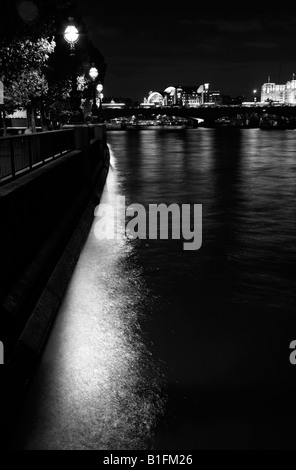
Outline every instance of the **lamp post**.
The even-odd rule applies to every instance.
[[[92,67],[89,72],[89,74],[93,82],[93,94],[92,113],[92,119],[95,120],[98,118],[98,110],[96,100],[96,80],[99,74],[99,73],[96,67]]]
[[[253,90],[254,100],[254,104],[256,104],[257,100],[257,89],[255,89]]]
[[[70,55],[75,55],[75,44],[78,42],[79,38],[79,33],[76,27],[72,24],[68,26],[67,26],[64,33],[64,37],[66,41],[70,44]],[[74,19],[70,17],[69,20],[70,21],[72,22],[73,20]]]
[[[72,17],[69,17],[70,24],[66,27],[64,34],[64,38],[70,45],[70,55],[72,63],[72,88],[70,94],[72,113],[69,122],[74,123],[80,123],[84,121],[83,114],[81,108],[80,109],[81,102],[77,87],[76,65],[75,60],[75,45],[79,39],[79,33],[76,27],[74,26]]]
[[[99,121],[102,122],[103,120],[102,102],[103,94],[102,96],[103,86],[101,83],[99,83],[96,88],[98,92],[99,96]]]

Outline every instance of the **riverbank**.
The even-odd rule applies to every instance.
[[[85,144],[88,150],[73,152],[73,165],[71,161],[72,154],[67,155],[51,168],[50,164],[28,176],[21,177],[17,181],[3,187],[1,195],[13,184],[16,190],[13,202],[17,201],[17,188],[25,185],[32,190],[28,194],[34,195],[34,191],[47,189],[46,180],[52,187],[51,178],[55,174],[55,198],[60,197],[58,182],[62,180],[64,192],[66,178],[62,179],[65,175],[59,171],[59,165],[69,167],[72,171],[67,172],[75,183],[75,161],[81,157],[77,165],[79,184],[73,188],[77,197],[72,197],[71,186],[67,186],[70,202],[59,219],[57,211],[50,231],[42,238],[31,257],[30,264],[26,266],[9,290],[1,306],[1,332],[5,350],[5,363],[0,371],[3,376],[3,384],[0,409],[1,417],[1,443],[4,447],[18,414],[25,393],[37,366],[50,332],[60,304],[93,220],[94,209],[100,199],[109,168],[109,150],[102,136],[93,140],[91,146],[86,139]],[[49,211],[33,212],[30,216],[45,217],[49,220],[50,215]],[[30,201],[23,189],[23,202],[30,208]],[[54,200],[49,191],[47,195],[53,205]],[[44,185],[38,185],[40,177]],[[43,194],[43,210],[46,198]],[[30,213],[28,208],[27,213],[27,222]],[[85,168],[87,173],[81,172]],[[64,199],[64,204],[69,200]]]

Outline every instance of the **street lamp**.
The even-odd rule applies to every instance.
[[[103,89],[103,86],[100,82],[97,86],[97,91],[100,93],[102,93]]]
[[[253,90],[254,98],[254,103],[258,102],[257,101],[257,97],[256,95],[257,93],[257,89],[255,89]]]
[[[99,83],[96,88],[98,92],[99,96],[99,119],[102,123],[103,118],[102,107],[102,100],[103,96],[102,93],[103,89],[103,85],[100,83]]]
[[[89,72],[90,77],[94,80],[98,77],[98,71],[96,67],[92,67]]]
[[[93,82],[93,95],[92,114],[92,118],[95,119],[97,118],[98,112],[96,101],[96,87],[95,82],[99,74],[99,73],[96,67],[92,67],[89,72],[89,74]]]
[[[70,53],[72,64],[72,87],[70,95],[71,103],[72,110],[73,114],[70,118],[71,123],[80,123],[84,121],[83,115],[82,111],[80,107],[81,103],[80,97],[78,93],[77,86],[76,66],[75,61],[75,45],[79,39],[79,33],[76,27],[74,26],[72,17],[68,18],[70,24],[66,28],[64,34],[64,38],[70,45]]]
[[[78,42],[79,38],[79,33],[76,27],[72,24],[71,24],[67,26],[64,33],[64,37],[66,41],[70,44],[70,54],[72,55],[74,54],[75,44]],[[71,16],[69,19],[69,22],[73,23],[73,19]]]

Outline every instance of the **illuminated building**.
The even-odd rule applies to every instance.
[[[211,91],[209,83],[205,83],[204,85],[199,86],[168,86],[161,95],[159,92],[150,92],[148,98],[144,98],[144,102],[140,106],[152,107],[150,106],[163,106],[194,107],[198,107],[202,105],[219,105],[222,101],[220,91]]]
[[[261,88],[261,102],[273,102],[281,104],[296,104],[296,81],[293,73],[293,79],[285,84],[276,84],[272,82],[268,78],[268,82],[263,84]]]
[[[181,87],[178,87],[176,90],[177,99],[177,103],[176,104],[181,107],[183,102],[182,99],[182,91],[183,91]]]
[[[113,98],[110,103],[102,103],[102,107],[104,108],[113,109],[122,108],[126,107],[126,104],[123,102],[115,102],[115,101]]]
[[[285,102],[285,85],[280,85],[273,83],[269,82],[263,84],[261,90],[261,102],[270,101],[274,102],[283,103]]]
[[[181,95],[182,103],[181,105],[184,107],[196,107],[200,106],[201,102],[200,101],[200,97],[198,94],[198,88],[196,87],[192,87],[184,86],[183,88],[182,86],[182,91]]]
[[[198,87],[196,86],[194,87],[184,86],[177,88],[177,105],[184,107],[198,107],[202,105],[216,105],[221,104],[221,96],[220,91],[210,91],[210,83],[206,83]]]
[[[175,87],[171,86],[169,87],[167,87],[164,91],[164,95],[165,105],[168,106],[173,106],[177,104],[177,91]]]
[[[294,78],[294,74],[293,76],[293,80],[287,82],[285,86],[285,104],[296,104],[296,81]]]
[[[164,97],[158,92],[154,92],[150,91],[149,94],[148,98],[144,98],[144,102],[140,104],[142,105],[140,106],[147,107],[159,107],[164,105],[165,103]]]

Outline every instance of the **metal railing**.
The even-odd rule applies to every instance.
[[[45,164],[75,149],[75,145],[74,130],[73,129],[62,130],[36,133],[32,134],[25,134],[18,136],[9,136],[0,138],[0,184],[21,175],[26,172],[31,171],[37,168],[41,165]]]
[[[94,139],[95,139],[95,128],[93,126],[89,126],[89,137],[90,141]]]

